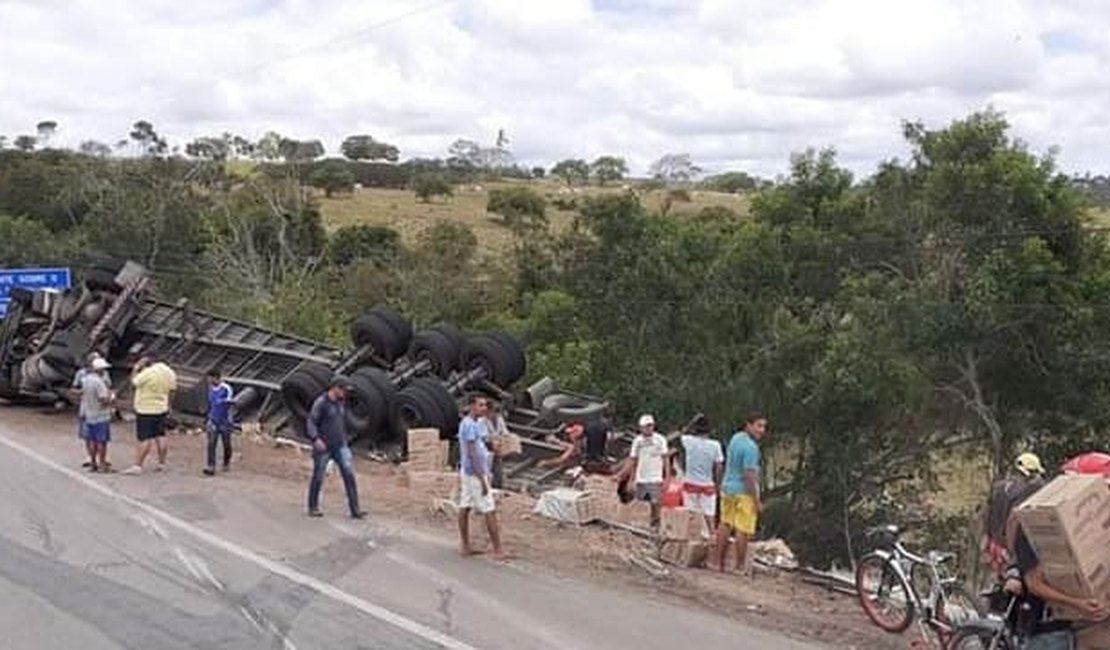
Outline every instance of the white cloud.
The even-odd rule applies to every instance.
[[[125,136],[131,121],[147,118],[178,144],[202,134],[230,130],[253,137],[272,129],[298,137],[321,137],[333,152],[344,135],[365,131],[398,144],[406,155],[439,156],[457,136],[488,142],[504,127],[519,158],[528,163],[613,153],[626,155],[638,172],[665,152],[687,152],[709,169],[737,166],[768,176],[783,171],[790,152],[809,146],[835,146],[844,162],[866,173],[881,158],[904,154],[898,128],[902,119],[922,119],[938,125],[989,105],[1009,113],[1018,135],[1039,149],[1059,144],[1066,169],[1108,171],[1109,132],[1100,127],[1110,103],[1110,4],[1097,0],[1061,0],[1048,7],[1030,0],[765,0],[745,2],[738,0],[461,0],[424,4],[395,0],[37,0],[0,0],[0,41],[6,45],[0,68],[0,135],[28,133],[41,118],[60,122],[59,142],[73,144],[90,137],[110,142]]]

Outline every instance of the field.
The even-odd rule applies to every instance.
[[[454,196],[448,199],[436,198],[428,203],[420,202],[411,191],[369,188],[356,190],[353,194],[326,198],[321,194],[319,198],[326,224],[331,229],[353,224],[366,224],[387,226],[398,231],[406,243],[412,243],[425,228],[442,219],[462,223],[473,229],[483,251],[492,252],[505,249],[511,242],[511,233],[498,223],[498,216],[485,212],[490,190],[510,186],[515,183],[500,182],[456,187]],[[577,213],[572,210],[561,210],[552,205],[553,200],[580,200],[588,196],[626,191],[619,188],[568,188],[553,182],[536,182],[525,183],[548,198],[548,218],[555,232],[568,227]],[[748,205],[749,197],[716,192],[690,191],[690,202],[674,201],[671,210],[673,215],[688,215],[710,206],[725,206],[745,215]],[[648,210],[658,210],[667,198],[667,191],[637,191]]]

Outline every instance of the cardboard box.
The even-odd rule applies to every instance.
[[[660,559],[665,562],[679,567],[696,568],[704,567],[708,558],[709,544],[703,541],[665,540],[660,547]]]
[[[408,489],[423,496],[434,498],[451,498],[458,492],[459,480],[458,473],[441,471],[436,472],[418,471],[407,470],[402,476],[402,483],[406,485]]]
[[[408,448],[408,459],[404,465],[411,471],[426,472],[444,471],[447,467],[449,443],[439,439],[439,430],[434,428],[409,429],[407,442]]]
[[[491,437],[491,446],[496,456],[503,458],[523,453],[523,447],[520,436],[512,433],[501,435],[495,435]]]
[[[634,501],[627,504],[617,504],[614,509],[615,513],[615,520],[620,523],[636,526],[645,529],[650,530],[651,526],[651,509],[650,504],[644,501]]]
[[[541,494],[532,512],[554,520],[581,525],[594,521],[597,517],[593,504],[592,497],[587,493],[570,488],[556,488]]]
[[[1065,475],[1057,478],[1038,491],[1014,511],[1036,553],[1047,583],[1077,596],[1110,599],[1110,491],[1102,477],[1085,475]],[[1057,618],[1078,619],[1077,613],[1066,609],[1056,611]]]
[[[661,513],[660,530],[660,536],[665,540],[693,540],[698,541],[709,538],[710,533],[706,519],[703,514],[680,508],[664,508]]]

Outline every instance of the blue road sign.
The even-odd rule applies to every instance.
[[[43,289],[65,290],[71,287],[71,272],[69,268],[29,268],[25,269],[0,269],[0,318],[5,317],[10,300],[10,293],[13,288],[23,288],[32,290]]]

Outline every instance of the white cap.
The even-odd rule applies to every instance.
[[[640,416],[638,424],[642,427],[651,426],[655,425],[655,421],[654,417],[650,414],[645,414]]]
[[[100,357],[98,357],[92,360],[91,366],[93,370],[105,370],[111,367],[108,361]]]

